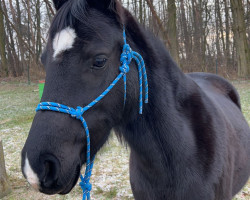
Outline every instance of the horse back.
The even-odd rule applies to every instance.
[[[211,89],[215,92],[219,93],[230,99],[235,105],[241,109],[240,98],[238,93],[234,86],[225,79],[217,75],[208,73],[201,73],[197,72],[195,73],[190,73],[186,75],[190,76],[204,91],[205,93],[210,87],[210,91]]]

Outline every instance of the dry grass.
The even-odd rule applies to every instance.
[[[20,168],[20,153],[28,134],[32,119],[35,113],[34,109],[39,101],[38,96],[37,85],[33,84],[29,86],[23,83],[13,82],[0,82],[0,134],[3,141],[7,171],[13,192],[2,200],[33,200],[58,199],[62,200],[73,199],[82,199],[81,191],[79,187],[75,187],[70,194],[63,196],[58,195],[48,196],[33,191],[22,176]],[[129,150],[121,146],[115,137],[111,137],[106,145],[97,156],[94,168],[91,182],[93,182],[92,199],[99,199],[103,200],[112,199],[120,199],[124,200],[133,198],[129,183],[128,160]],[[243,81],[241,82],[233,82],[239,90],[242,100],[243,111],[250,124],[250,81]],[[250,200],[250,181],[243,190],[236,196],[234,200]]]

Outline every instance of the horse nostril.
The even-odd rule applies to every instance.
[[[46,155],[43,164],[44,162],[44,176],[42,180],[42,186],[46,187],[47,188],[54,186],[56,186],[55,185],[57,181],[60,169],[60,164],[57,158],[52,155]]]

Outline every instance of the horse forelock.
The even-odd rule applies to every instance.
[[[98,10],[100,9],[90,6],[89,3],[85,0],[86,1],[80,0],[77,0],[73,1],[67,1],[57,12],[51,24],[49,32],[49,36],[52,38],[54,37],[56,33],[61,31],[67,27],[75,28],[73,27],[75,26],[77,21],[78,21],[82,24],[90,28],[92,28],[90,23],[88,23],[89,13],[90,9],[94,9]],[[119,2],[115,0],[111,0],[111,2],[109,6],[105,11],[101,11],[105,16],[110,17],[120,23],[121,27],[123,26],[125,22],[124,15],[124,9],[120,2]]]

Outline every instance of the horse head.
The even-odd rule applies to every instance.
[[[46,82],[41,102],[57,102],[75,108],[79,106],[83,107],[87,105],[102,93],[119,74],[120,57],[124,43],[123,36],[123,27],[126,26],[126,18],[131,17],[129,13],[122,7],[118,1],[106,0],[78,0],[74,1],[66,0],[62,1],[58,0],[54,0],[54,4],[57,12],[50,27],[48,41],[45,49],[41,58],[43,64],[46,70]],[[45,111],[38,111],[35,116],[26,142],[22,152],[22,170],[24,175],[32,186],[42,192],[48,194],[65,194],[71,191],[79,177],[81,167],[86,161],[86,150],[87,148],[86,135],[80,121],[73,118],[67,114]],[[124,116],[129,112],[134,112],[133,106],[137,106],[139,90],[137,86],[139,83],[138,74],[135,63],[131,63],[129,74],[127,77],[127,92],[126,103],[124,106],[124,89],[123,82],[119,81],[108,94],[92,108],[84,113],[84,118],[88,124],[91,140],[91,153],[90,157],[93,157],[102,146],[108,138],[112,128],[124,123]],[[130,40],[131,45],[135,47],[134,42]]]

